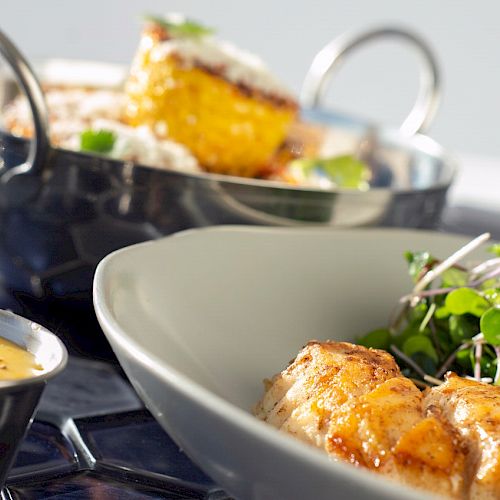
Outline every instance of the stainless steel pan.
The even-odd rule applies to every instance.
[[[430,123],[436,110],[439,94],[439,75],[432,53],[418,37],[400,29],[382,28],[357,36],[346,35],[333,41],[318,53],[306,77],[302,93],[303,113],[307,119],[326,123],[351,140],[354,146],[372,166],[374,173],[371,189],[366,192],[346,190],[321,190],[289,186],[274,182],[208,174],[189,174],[139,165],[50,147],[47,130],[47,113],[41,88],[29,64],[9,40],[0,33],[0,50],[13,69],[22,89],[28,97],[35,125],[35,138],[29,142],[4,133],[0,135],[2,162],[0,170],[0,271],[13,289],[23,291],[33,297],[81,297],[88,300],[93,271],[98,261],[109,252],[132,243],[160,237],[183,229],[218,224],[321,225],[332,227],[381,226],[433,227],[438,221],[456,165],[437,143],[421,133]],[[323,110],[321,100],[328,79],[341,60],[360,45],[384,37],[396,38],[416,49],[422,60],[421,89],[414,108],[399,130],[389,129]]]

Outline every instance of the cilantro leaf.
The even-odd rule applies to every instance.
[[[100,153],[107,153],[111,151],[116,140],[116,136],[112,131],[106,130],[99,130],[87,129],[80,134],[80,150],[84,151]]]
[[[368,182],[371,172],[368,166],[364,163],[351,155],[344,155],[330,158],[301,158],[293,161],[289,164],[289,168],[301,170],[304,176],[307,177],[314,174],[327,177],[335,186],[342,188],[360,189],[364,190],[368,188]]]
[[[189,19],[180,18],[178,19],[166,17],[162,17],[151,15],[147,15],[143,17],[148,21],[158,25],[168,32],[169,35],[176,37],[197,38],[213,34],[214,30],[201,24]]]

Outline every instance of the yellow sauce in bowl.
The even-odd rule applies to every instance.
[[[0,337],[0,381],[28,378],[38,375],[42,372],[43,368],[36,360],[35,356],[21,347],[14,343]]]

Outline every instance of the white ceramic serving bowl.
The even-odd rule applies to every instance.
[[[276,500],[349,498],[392,499],[422,499],[423,495],[346,464],[333,462],[320,452],[254,418],[250,410],[263,393],[263,379],[283,369],[309,339],[353,340],[359,334],[384,325],[397,301],[411,286],[403,256],[405,250],[429,249],[436,256],[445,257],[465,243],[469,238],[429,232],[384,229],[340,230],[238,227],[217,227],[190,231],[116,251],[99,264],[94,283],[94,304],[99,321],[125,371],[136,389],[158,421],[193,460],[231,494],[240,499]]]

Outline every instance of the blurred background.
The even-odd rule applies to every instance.
[[[493,0],[421,0],[417,2],[353,0],[310,0],[306,2],[267,1],[237,2],[233,0],[87,0],[83,2],[70,2],[62,0],[18,0],[2,3],[1,27],[31,60],[49,57],[77,58],[126,63],[130,61],[137,44],[143,13],[182,12],[214,28],[220,36],[260,55],[287,85],[298,93],[304,76],[315,53],[333,38],[348,30],[358,31],[381,25],[397,25],[411,29],[425,38],[435,51],[442,70],[443,80],[443,100],[430,134],[445,146],[466,155],[500,156],[497,121],[500,114],[500,66],[497,49],[500,45],[499,4]],[[410,108],[416,95],[418,78],[417,58],[405,45],[392,42],[378,42],[360,50],[347,61],[332,82],[328,95],[328,104],[336,109],[397,126]]]

